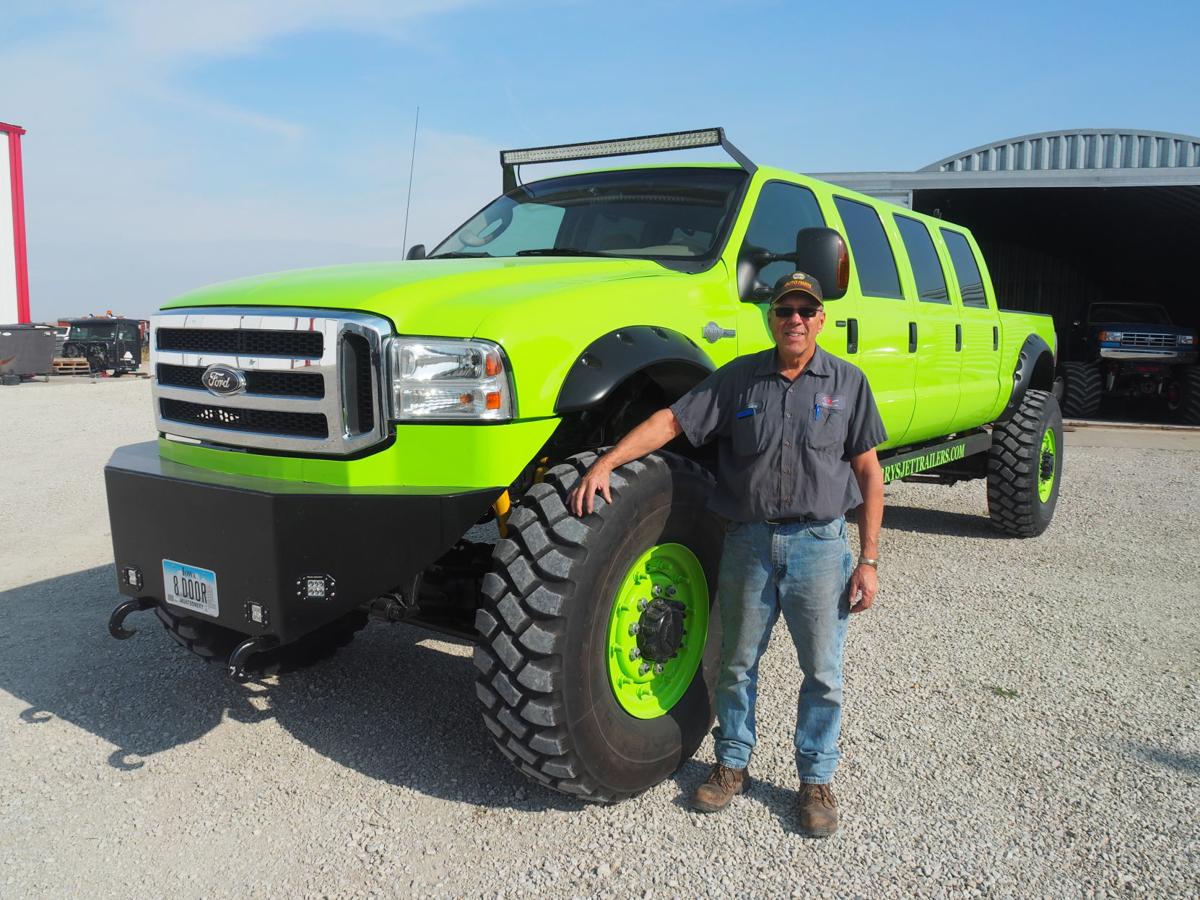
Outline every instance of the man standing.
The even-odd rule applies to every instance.
[[[755,707],[758,663],[781,612],[792,637],[803,676],[795,735],[796,760],[801,783],[799,810],[800,831],[821,838],[837,831],[837,803],[829,786],[837,764],[842,694],[842,660],[849,613],[869,609],[876,595],[878,542],[883,506],[883,479],[875,448],[887,437],[867,380],[860,369],[825,352],[815,342],[826,321],[820,284],[804,272],[795,272],[776,283],[768,318],[776,347],[728,362],[669,408],[655,413],[594,463],[567,499],[576,516],[592,512],[597,491],[610,502],[609,476],[616,467],[650,453],[683,433],[695,447],[718,439],[717,486],[709,506],[729,523],[719,570],[718,598],[724,631],[721,671],[716,692],[715,766],[693,797],[693,808],[707,812],[721,810],[749,786],[748,765],[755,742]],[[846,535],[845,514],[857,506],[861,556],[853,563]]]

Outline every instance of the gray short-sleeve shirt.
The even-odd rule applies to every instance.
[[[670,407],[694,447],[718,439],[717,487],[709,506],[724,518],[744,522],[786,518],[825,520],[837,518],[863,502],[849,459],[880,444],[888,438],[864,372],[818,347],[805,371],[792,382],[780,375],[774,348],[730,361]]]

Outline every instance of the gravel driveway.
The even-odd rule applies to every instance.
[[[489,743],[473,704],[470,648],[407,627],[374,625],[335,658],[311,670],[243,688],[178,649],[146,613],[129,620],[146,628],[124,643],[108,638],[104,624],[116,601],[101,468],[112,448],[153,434],[148,384],[126,379],[0,388],[0,547],[0,896],[225,897],[356,895],[693,896],[1192,895],[1200,883],[1200,540],[1197,536],[1200,439],[1177,450],[1089,447],[1084,432],[1072,433],[1057,518],[1042,539],[1002,538],[986,525],[983,485],[888,487],[879,602],[850,628],[844,757],[836,784],[843,807],[843,830],[827,842],[805,840],[794,833],[795,775],[790,744],[798,672],[782,627],[762,664],[756,790],[719,816],[689,813],[685,800],[712,760],[711,739],[673,779],[615,808],[590,806],[544,791],[513,772]]]

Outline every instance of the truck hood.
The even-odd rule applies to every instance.
[[[530,257],[486,259],[430,260],[340,266],[275,273],[210,286],[178,297],[162,307],[164,311],[183,307],[256,306],[311,308],[363,311],[388,316],[400,333],[445,336],[472,336],[484,318],[505,306],[622,280],[659,277],[676,278],[680,275],[650,260]]]

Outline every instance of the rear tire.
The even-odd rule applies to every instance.
[[[476,688],[485,723],[500,751],[521,771],[542,785],[592,801],[613,803],[663,781],[694,753],[714,721],[713,700],[720,650],[719,617],[715,613],[716,572],[724,540],[724,525],[706,506],[714,484],[710,473],[683,457],[662,451],[618,468],[611,478],[613,505],[597,496],[595,513],[577,519],[565,506],[568,492],[597,457],[589,451],[553,468],[521,498],[508,521],[509,537],[497,542],[492,572],[486,576],[476,623],[481,639],[475,650]],[[627,657],[639,666],[646,660],[631,655],[624,618],[639,596],[666,598],[667,592],[693,603],[682,624],[694,631],[663,669],[626,679],[615,671]],[[657,568],[644,564],[654,575],[637,575],[649,551],[694,556],[698,577],[678,580],[680,589],[660,584]],[[639,716],[630,688],[651,696],[674,675],[680,696],[662,702],[665,710]]]
[[[322,661],[350,642],[368,622],[368,615],[360,610],[355,610],[292,643],[253,655],[245,668],[247,673],[262,676],[298,670]],[[224,664],[236,646],[247,639],[247,635],[175,611],[164,605],[155,606],[155,613],[162,625],[176,643],[208,662],[215,661]]]
[[[1063,367],[1064,390],[1063,394],[1062,413],[1071,418],[1090,418],[1099,411],[1103,395],[1103,376],[1098,366],[1091,363],[1065,363]]]
[[[1046,391],[1028,390],[1012,419],[994,425],[988,463],[987,493],[990,518],[997,527],[1015,536],[1030,537],[1042,534],[1048,526],[1055,510],[1063,465],[1062,417],[1055,398]]]

